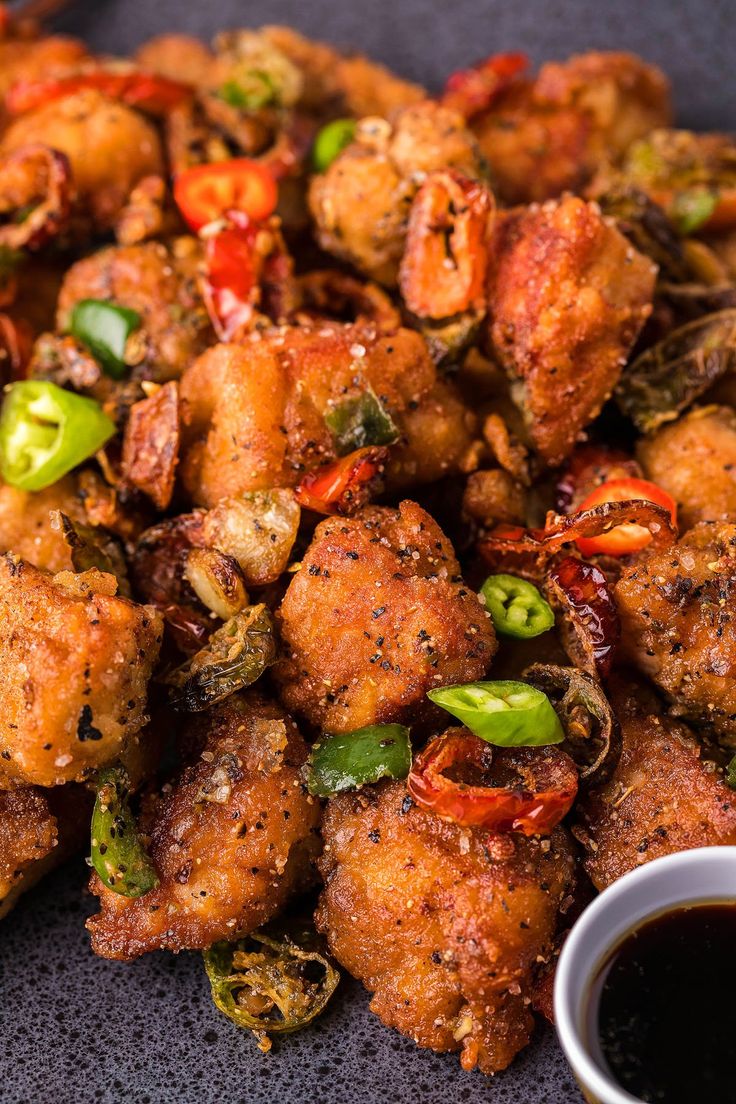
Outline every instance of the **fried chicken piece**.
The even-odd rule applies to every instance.
[[[645,554],[624,569],[614,591],[622,623],[621,655],[633,662],[660,687],[674,704],[676,713],[711,728],[727,746],[736,747],[736,524],[701,522],[688,532],[674,547]]]
[[[546,200],[567,190],[580,191],[606,159],[619,157],[631,143],[654,128],[669,125],[672,113],[669,83],[660,69],[624,52],[593,52],[572,57],[564,63],[550,62],[542,67],[535,81],[517,81],[492,106],[489,111],[473,120],[472,127],[491,169],[495,189],[502,201],[511,204]]]
[[[114,759],[139,732],[146,721],[147,684],[159,653],[162,630],[161,616],[153,609],[116,596],[116,578],[95,569],[79,574],[65,571],[53,576],[8,553],[0,558],[0,696],[2,719],[0,723],[0,766],[9,779],[47,786],[83,779],[95,769]]]
[[[317,912],[317,926],[326,934],[332,955],[373,993],[371,1008],[384,1023],[411,1037],[418,1045],[440,1051],[460,1051],[463,1068],[478,1066],[487,1074],[505,1068],[529,1040],[534,1021],[528,1006],[536,964],[550,955],[561,906],[570,890],[574,875],[573,847],[565,830],[557,827],[548,841],[514,834],[490,835],[487,830],[462,828],[423,811],[411,802],[404,783],[398,782],[339,796],[329,802],[322,827],[325,849],[320,865],[326,883]]]
[[[130,246],[111,246],[98,251],[72,265],[66,275],[59,296],[56,327],[62,332],[67,331],[73,308],[77,302],[88,298],[106,300],[138,312],[142,322],[134,337],[135,348],[131,352],[133,378],[163,382],[176,378],[215,340],[206,310],[197,287],[197,269],[202,253],[195,239],[182,237],[167,245],[156,241]]]
[[[140,825],[150,842],[150,853],[161,884],[139,899],[128,898],[105,888],[95,874],[90,887],[100,897],[101,911],[87,922],[95,952],[104,957],[128,961],[154,949],[206,948],[216,941],[242,935],[270,920],[295,893],[309,886],[313,878],[312,864],[318,852],[319,803],[308,794],[300,772],[308,751],[293,721],[278,708],[255,693],[235,695],[191,721],[184,740],[193,747],[193,757],[167,792],[146,806]]]
[[[622,729],[622,754],[614,773],[605,784],[582,795],[575,809],[580,822],[573,831],[586,849],[585,869],[599,891],[633,868],[656,858],[695,847],[736,844],[736,796],[715,770],[714,765],[704,759],[691,731],[684,725],[662,715],[661,703],[648,691],[618,679],[611,699]]]
[[[148,40],[139,47],[133,56],[142,70],[174,80],[181,81],[197,86],[207,82],[214,58],[210,49],[197,38],[182,33],[164,33]]]
[[[69,159],[77,197],[76,211],[80,218],[94,232],[102,232],[111,228],[136,183],[146,176],[165,174],[161,143],[155,128],[142,114],[91,89],[87,89],[48,103],[15,119],[8,127],[0,141],[0,152],[7,153],[28,144],[37,143],[51,145]]]
[[[596,416],[616,383],[633,343],[650,312],[657,268],[634,248],[594,204],[570,196],[515,212],[499,220],[491,251],[491,272],[489,292],[490,338],[495,354],[511,378],[514,397],[523,410],[532,444],[547,464],[557,465],[569,454],[584,427]]]
[[[60,529],[52,527],[51,511],[62,511],[74,522],[88,524],[87,516],[77,480],[73,475],[68,475],[40,492],[27,492],[5,484],[0,484],[0,552],[11,552],[44,571],[55,572],[72,569],[70,548]]]
[[[389,486],[399,488],[432,481],[457,470],[460,458],[470,443],[474,419],[461,402],[452,385],[439,379],[423,338],[405,328],[388,335],[371,327],[331,323],[320,326],[285,327],[257,335],[240,345],[218,345],[199,358],[184,375],[179,393],[188,413],[188,424],[183,428],[182,483],[196,503],[211,506],[222,497],[248,491],[296,484],[305,470],[336,456],[334,439],[324,418],[336,406],[372,388],[402,433],[386,466]]]
[[[651,436],[643,438],[638,445],[637,454],[647,479],[657,483],[675,499],[678,505],[678,519],[682,529],[687,529],[702,521],[711,521],[736,517],[736,414],[732,408],[724,406],[708,406],[692,410],[674,422],[664,426]]]
[[[0,99],[4,98],[12,85],[19,81],[31,81],[47,79],[54,76],[65,75],[77,69],[88,56],[85,44],[76,39],[59,35],[54,35],[36,39],[24,39],[10,38],[0,41]]]
[[[414,502],[404,501],[397,510],[373,507],[350,519],[331,518],[320,523],[277,613],[285,655],[272,670],[286,707],[329,732],[348,732],[368,724],[411,720],[416,724],[432,713],[424,695],[433,688],[480,679],[487,670],[496,647],[493,626],[474,592],[463,585],[453,548],[434,520]]]
[[[0,792],[0,920],[11,911],[21,894],[37,883],[45,874],[65,860],[81,843],[88,831],[90,804],[89,796],[83,788],[71,785],[46,791],[33,787],[21,787]]]
[[[309,201],[319,243],[327,252],[354,265],[366,275],[388,286],[395,285],[404,248],[410,204],[426,173],[451,167],[473,178],[483,177],[483,166],[475,142],[459,113],[428,100],[407,108],[398,114],[393,125],[379,117],[367,118],[359,124],[355,139],[331,164],[325,173],[316,175],[311,182]]]

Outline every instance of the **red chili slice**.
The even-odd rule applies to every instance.
[[[371,485],[381,472],[388,457],[388,451],[385,447],[372,446],[357,450],[334,462],[306,474],[295,491],[295,496],[300,505],[316,512],[330,515],[335,513],[348,514],[363,506],[370,497]]]
[[[5,98],[5,107],[9,114],[18,115],[26,113],[53,101],[86,89],[93,89],[136,108],[156,114],[164,114],[175,107],[192,94],[191,86],[165,77],[139,72],[118,73],[98,71],[68,77],[18,81],[8,91]]]
[[[508,52],[490,56],[472,67],[452,73],[446,82],[441,101],[444,105],[460,111],[467,119],[489,108],[498,97],[512,85],[528,67],[529,61],[527,55],[517,52]]]
[[[570,555],[554,566],[548,574],[546,592],[551,605],[562,614],[560,625],[563,646],[568,656],[576,666],[599,678],[605,678],[610,671],[620,634],[620,622],[617,607],[605,575],[598,567]]]
[[[205,268],[201,286],[203,296],[211,321],[219,339],[225,342],[231,341],[238,333],[248,329],[252,321],[258,297],[254,248],[258,227],[249,222],[244,225],[231,224],[221,231],[207,239],[205,249]]]
[[[518,831],[526,835],[549,834],[571,808],[578,789],[578,772],[572,759],[557,747],[529,748],[495,748],[474,735],[458,730],[452,730],[432,741],[415,759],[407,781],[409,793],[420,807],[463,826],[479,826],[498,832]],[[495,776],[496,784],[474,784],[453,780],[447,773],[463,769]]]
[[[576,448],[569,460],[557,484],[556,491],[556,510],[561,513],[570,513],[580,508],[582,502],[601,484],[613,479],[628,478],[643,478],[643,472],[637,461],[622,450],[599,444],[586,444]]]
[[[659,486],[646,480],[634,478],[621,478],[607,481],[596,488],[581,504],[581,511],[591,510],[607,504],[644,500],[655,504],[669,513],[673,528],[677,523],[677,508],[675,500]],[[652,542],[653,536],[646,524],[628,522],[614,527],[605,533],[593,537],[582,536],[577,539],[579,549],[585,555],[605,554],[616,557],[640,551]]]
[[[277,185],[271,173],[257,162],[247,158],[238,158],[230,160],[200,165],[179,173],[174,180],[174,197],[183,216],[188,224],[195,232],[231,211],[243,212],[255,222],[268,218],[276,208],[278,197]]]

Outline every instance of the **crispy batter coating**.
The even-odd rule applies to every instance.
[[[334,160],[325,173],[314,176],[310,188],[309,201],[319,244],[334,256],[352,263],[368,276],[389,286],[396,284],[399,263],[403,253],[410,205],[424,174],[447,168],[455,168],[473,178],[483,176],[482,163],[474,140],[459,113],[428,100],[407,108],[398,114],[393,125],[378,117],[365,119],[359,126],[355,141]]]
[[[60,510],[74,522],[88,524],[84,501],[75,477],[69,474],[50,487],[38,492],[26,492],[5,484],[0,484],[0,552],[11,552],[41,569],[53,573],[72,568],[70,549],[59,528],[52,528],[50,512]]]
[[[669,83],[660,69],[624,52],[593,52],[572,57],[564,63],[552,62],[543,65],[535,81],[518,81],[487,112],[472,122],[483,153],[489,163],[499,197],[506,203],[540,201],[557,196],[566,190],[580,191],[607,158],[618,158],[632,142],[656,127],[669,125],[672,115]]]
[[[197,287],[197,270],[201,253],[198,243],[192,238],[180,238],[168,245],[156,241],[130,246],[110,246],[78,261],[68,270],[59,295],[56,326],[63,332],[67,329],[73,307],[78,301],[89,298],[107,300],[136,311],[141,315],[141,324],[135,335],[135,348],[131,353],[133,378],[162,382],[179,377],[185,369],[214,339],[207,313]]]
[[[165,173],[161,145],[156,129],[140,113],[89,88],[51,102],[14,120],[8,127],[0,142],[0,152],[10,152],[28,143],[50,144],[68,157],[77,194],[79,214],[98,232],[111,228],[133,187],[143,177],[154,174],[161,175]]]
[[[622,623],[622,655],[634,662],[674,701],[677,713],[712,728],[727,745],[736,746],[736,524],[700,522],[672,548],[652,552],[624,569],[614,591]]]
[[[678,521],[682,529],[687,529],[701,521],[711,521],[736,517],[736,414],[730,406],[708,406],[693,410],[673,423],[664,426],[651,436],[643,438],[638,445],[637,454],[647,479],[656,483],[676,499],[678,506]]]
[[[474,592],[463,585],[453,548],[434,520],[415,503],[405,500],[398,509],[371,508],[350,519],[331,519],[321,522],[277,613],[285,655],[272,670],[286,707],[329,732],[348,732],[368,724],[409,720],[416,724],[428,715],[426,691],[445,685],[470,682],[485,675],[496,647],[493,626]]]
[[[651,308],[656,269],[652,262],[637,252],[610,222],[602,217],[597,205],[570,196],[515,212],[498,221],[492,251],[489,295],[490,337],[494,352],[512,379],[516,397],[523,410],[533,445],[548,464],[557,465],[569,454],[584,427],[595,417],[616,383],[625,360]]]
[[[0,920],[10,912],[20,895],[34,885],[49,871],[60,864],[77,849],[88,835],[91,797],[83,787],[72,784],[50,790],[24,786],[0,791]]]
[[[196,503],[211,506],[222,497],[245,491],[297,484],[303,471],[335,456],[334,442],[324,417],[335,405],[372,387],[402,432],[402,439],[393,450],[387,469],[388,484],[399,488],[429,482],[455,470],[470,441],[474,420],[449,383],[439,380],[422,337],[407,328],[388,335],[370,327],[332,323],[321,326],[285,327],[258,335],[240,345],[219,345],[204,354],[183,376],[180,394],[188,414],[184,429],[181,473],[184,486]]]
[[[51,576],[9,553],[0,558],[0,713],[0,765],[8,778],[45,786],[83,779],[94,769],[114,759],[145,723],[148,680],[158,657],[162,631],[161,617],[155,610],[115,596],[117,584],[114,577],[93,569],[77,576],[70,571]]]
[[[736,795],[715,771],[713,764],[702,759],[700,749],[687,726],[662,716],[661,703],[652,695],[619,679],[612,699],[622,730],[622,754],[612,777],[602,786],[583,795],[575,810],[580,822],[573,832],[586,848],[585,868],[597,889],[601,890],[630,870],[658,857],[695,847],[736,844]]]
[[[0,42],[0,97],[4,97],[8,90],[18,81],[32,81],[65,74],[78,68],[79,63],[87,58],[87,48],[81,41],[65,36],[57,35],[35,39],[22,39],[10,38]]]
[[[373,992],[371,1008],[384,1023],[411,1037],[418,1045],[440,1051],[461,1051],[461,1065],[490,1073],[505,1068],[529,1039],[534,1022],[528,1007],[535,965],[550,954],[561,905],[570,891],[574,870],[572,846],[566,831],[558,826],[548,841],[511,834],[496,837],[481,829],[465,829],[442,820],[414,806],[403,783],[396,782],[331,799],[322,825],[325,850],[320,865],[326,882],[316,918],[336,959]]]
[[[150,39],[140,46],[134,56],[141,69],[147,72],[155,73],[173,80],[184,81],[193,85],[201,85],[206,83],[213,63],[213,54],[207,46],[195,37],[179,33],[164,33]]]
[[[127,898],[105,888],[95,874],[90,887],[100,897],[101,911],[88,921],[94,951],[104,957],[129,960],[153,949],[204,948],[217,941],[249,932],[272,918],[295,892],[307,887],[313,879],[312,864],[318,850],[319,803],[308,795],[300,771],[308,750],[292,720],[274,705],[255,694],[236,695],[193,720],[184,739],[194,745],[194,757],[165,794],[147,806],[140,825],[150,842],[150,852],[161,884],[140,899]]]

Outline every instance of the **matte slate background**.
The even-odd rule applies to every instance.
[[[51,876],[21,903],[0,929],[0,1101],[4,1104],[281,1104],[482,1104],[577,1104],[581,1101],[550,1031],[544,1031],[508,1072],[489,1081],[477,1073],[462,1073],[454,1056],[434,1056],[383,1027],[367,1010],[367,996],[357,984],[345,978],[328,1013],[309,1030],[275,1045],[269,1057],[260,1056],[252,1041],[213,1008],[199,955],[152,955],[131,966],[102,962],[91,955],[82,921],[94,904],[84,891],[85,870],[81,862]],[[367,52],[417,80],[436,88],[448,71],[497,50],[524,49],[538,62],[588,48],[629,48],[661,64],[674,80],[679,116],[686,125],[730,128],[736,116],[736,79],[733,68],[732,4],[724,0],[510,0],[252,0],[81,0],[57,23],[60,28],[85,35],[97,48],[123,53],[150,35],[166,29],[184,29],[207,37],[220,27],[285,21],[310,34]]]

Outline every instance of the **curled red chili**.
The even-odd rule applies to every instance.
[[[518,831],[525,835],[549,834],[571,808],[578,789],[578,772],[571,757],[554,746],[539,748],[496,748],[472,734],[459,730],[451,730],[433,741],[415,758],[407,782],[409,793],[420,807],[463,826],[483,827],[495,832]],[[449,777],[450,770],[457,776],[463,769],[475,777],[472,783]]]
[[[5,98],[5,107],[10,115],[24,114],[48,103],[87,89],[93,89],[136,108],[156,114],[164,114],[193,94],[191,86],[168,78],[137,71],[120,73],[102,70],[67,77],[17,81],[8,91]]]
[[[605,678],[610,671],[620,634],[620,622],[617,607],[605,575],[597,566],[573,556],[568,556],[552,567],[547,578],[546,593],[550,603],[562,616],[558,622],[564,647],[570,660],[578,667],[599,678]]]
[[[609,479],[594,489],[581,504],[581,511],[590,510],[606,505],[623,502],[631,503],[639,500],[654,504],[669,514],[671,526],[675,532],[677,516],[676,502],[670,495],[656,484],[646,480],[630,478]],[[651,543],[655,535],[646,521],[641,522],[634,518],[607,529],[601,533],[581,533],[577,540],[580,551],[585,555],[606,554],[612,556],[620,556],[639,551]]]
[[[528,67],[529,61],[525,54],[517,52],[510,52],[492,55],[471,67],[452,73],[447,80],[441,98],[443,104],[461,112],[467,119],[489,108],[498,97],[512,85]]]
[[[266,219],[274,212],[278,199],[278,192],[274,177],[262,164],[247,158],[237,158],[225,161],[198,165],[177,174],[174,183],[174,198],[184,218],[192,230],[198,231],[204,226],[234,211],[241,212],[256,222]]]
[[[371,446],[354,451],[338,460],[306,474],[295,491],[295,497],[301,506],[319,513],[330,514],[338,513],[345,514],[354,512],[369,500],[372,485],[382,471],[388,456],[388,451],[385,447]]]
[[[19,148],[0,159],[0,245],[10,250],[37,249],[56,236],[64,227],[70,214],[73,187],[69,163],[65,155],[42,144],[29,144]]]
[[[643,478],[643,472],[637,461],[622,450],[599,444],[585,444],[575,449],[560,477],[556,489],[556,508],[559,513],[570,513],[580,508],[581,504],[590,493],[603,483],[613,479],[626,478]]]

